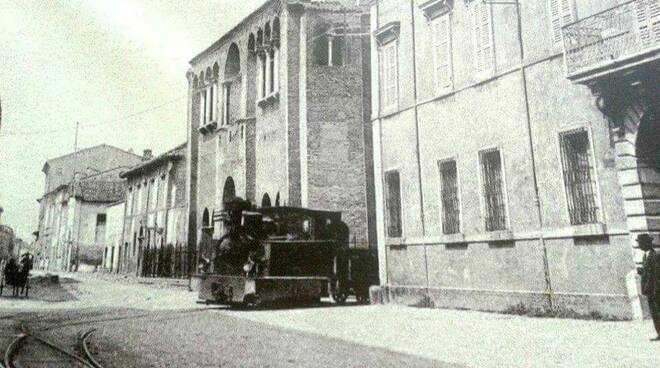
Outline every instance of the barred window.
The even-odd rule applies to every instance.
[[[386,190],[386,211],[387,237],[402,237],[401,208],[400,185],[400,179],[398,171],[391,171],[386,173],[385,172]]]
[[[442,230],[444,234],[454,234],[460,232],[460,206],[457,181],[457,168],[455,160],[448,160],[440,163],[439,165],[441,184],[441,204]]]
[[[598,221],[598,210],[596,198],[597,193],[593,170],[592,157],[588,133],[585,129],[579,129],[560,134],[561,156],[564,181],[568,205],[570,219],[571,225],[594,223]]]
[[[506,207],[503,180],[502,163],[500,151],[495,149],[480,152],[480,160],[482,173],[483,191],[485,206],[485,225],[487,231],[506,230]]]

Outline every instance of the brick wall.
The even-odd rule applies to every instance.
[[[329,24],[344,24],[350,28],[361,29],[361,13],[334,14],[322,13],[311,13],[307,27],[307,87],[306,96],[307,111],[306,134],[307,160],[307,201],[310,207],[342,211],[342,218],[348,224],[351,231],[351,239],[359,246],[368,246],[369,242],[367,211],[368,203],[365,157],[365,150],[371,150],[371,142],[365,142],[364,107],[364,98],[369,96],[363,89],[365,82],[363,63],[363,40],[359,37],[348,37],[345,42],[344,65],[336,66],[318,65],[314,63],[314,40],[319,31]]]

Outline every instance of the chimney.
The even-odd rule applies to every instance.
[[[143,155],[142,160],[144,161],[148,161],[152,159],[153,158],[153,154],[151,149],[146,149],[143,151]]]

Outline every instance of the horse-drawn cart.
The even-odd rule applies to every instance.
[[[12,287],[12,296],[17,297],[22,295],[29,298],[30,280],[29,275],[32,268],[32,258],[28,255],[24,255],[19,264],[12,258],[0,268],[0,297],[3,294],[5,286]]]

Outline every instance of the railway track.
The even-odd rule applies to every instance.
[[[74,345],[73,351],[59,342],[56,343],[49,339],[29,330],[23,325],[19,333],[10,337],[11,340],[7,346],[2,357],[1,368],[51,368],[64,367],[103,368],[94,357],[90,348],[88,340],[95,330],[91,329],[82,332]],[[4,335],[5,338],[9,337]]]

